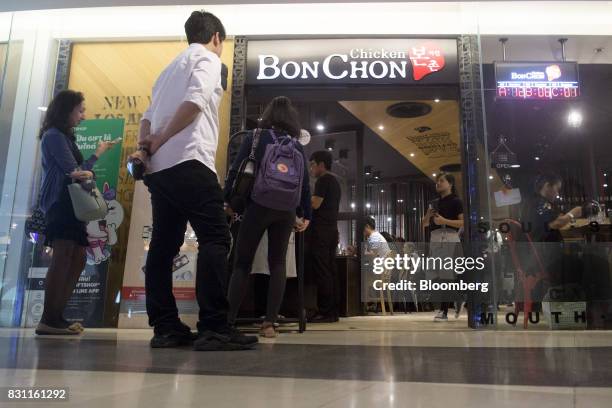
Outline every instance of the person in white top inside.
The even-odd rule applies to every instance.
[[[226,34],[221,21],[211,13],[195,10],[184,24],[189,47],[179,54],[162,72],[153,86],[151,103],[140,124],[138,151],[130,157],[145,160],[147,168],[144,180],[151,194],[153,230],[145,267],[146,306],[150,324],[155,330],[150,345],[155,348],[176,347],[193,343],[195,350],[235,350],[252,348],[257,341],[257,337],[244,335],[227,324],[228,303],[226,299],[227,257],[230,245],[229,229],[223,206],[223,196],[215,169],[215,159],[218,142],[218,110],[223,95],[221,55]],[[172,263],[183,243],[188,221],[197,235],[199,249],[196,280],[196,295],[199,306],[198,336],[192,334],[190,327],[181,322],[172,290]]]
[[[387,241],[381,233],[376,230],[376,224],[374,218],[370,217],[366,217],[364,224],[364,236],[366,240],[366,255],[368,255],[383,258],[389,255],[390,249],[389,245]]]

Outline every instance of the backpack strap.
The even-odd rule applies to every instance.
[[[275,144],[283,145],[287,145],[291,143],[292,142],[294,138],[288,134],[285,136],[281,138],[276,134],[272,128],[271,128],[267,130],[270,134]]]
[[[255,153],[258,146],[261,132],[261,128],[258,128],[254,130],[253,134],[253,138],[251,150],[249,157],[249,159],[255,161]]]

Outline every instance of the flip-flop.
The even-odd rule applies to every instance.
[[[60,328],[49,326],[43,323],[39,323],[35,331],[36,335],[80,335],[82,332],[68,328]]]

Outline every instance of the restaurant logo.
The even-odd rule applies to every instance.
[[[409,52],[411,61],[413,66],[413,76],[414,80],[420,80],[426,76],[435,72],[439,71],[445,67],[445,59],[443,54],[439,48],[424,46],[420,47],[412,47]]]
[[[544,80],[553,81],[557,79],[561,78],[562,74],[561,68],[557,65],[550,65],[545,68],[545,71],[533,71],[524,73],[512,72],[511,75],[511,80]]]
[[[352,48],[348,53],[332,53],[319,60],[289,60],[284,62],[275,54],[259,54],[257,81],[274,80],[280,78],[288,80],[299,79],[303,80],[325,78],[332,80],[355,79],[386,79],[409,78],[409,64],[412,68],[412,77],[415,81],[419,81],[429,75],[442,70],[445,66],[445,57],[443,51],[434,45],[424,44],[405,49],[367,48]]]
[[[546,68],[546,73],[548,81],[553,81],[560,78],[562,75],[561,68],[557,65],[551,65]]]

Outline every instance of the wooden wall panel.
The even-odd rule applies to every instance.
[[[428,177],[434,180],[433,173],[440,173],[440,167],[444,165],[461,163],[460,149],[459,110],[457,102],[450,100],[434,103],[426,99],[425,101],[414,101],[429,104],[433,110],[427,115],[416,118],[397,118],[389,116],[386,111],[389,106],[403,101],[343,101],[339,103],[361,121],[380,137],[388,143]],[[462,191],[460,174],[456,174],[457,178],[457,191]],[[384,124],[384,130],[380,130],[378,126]],[[409,154],[415,153],[414,158]]]

